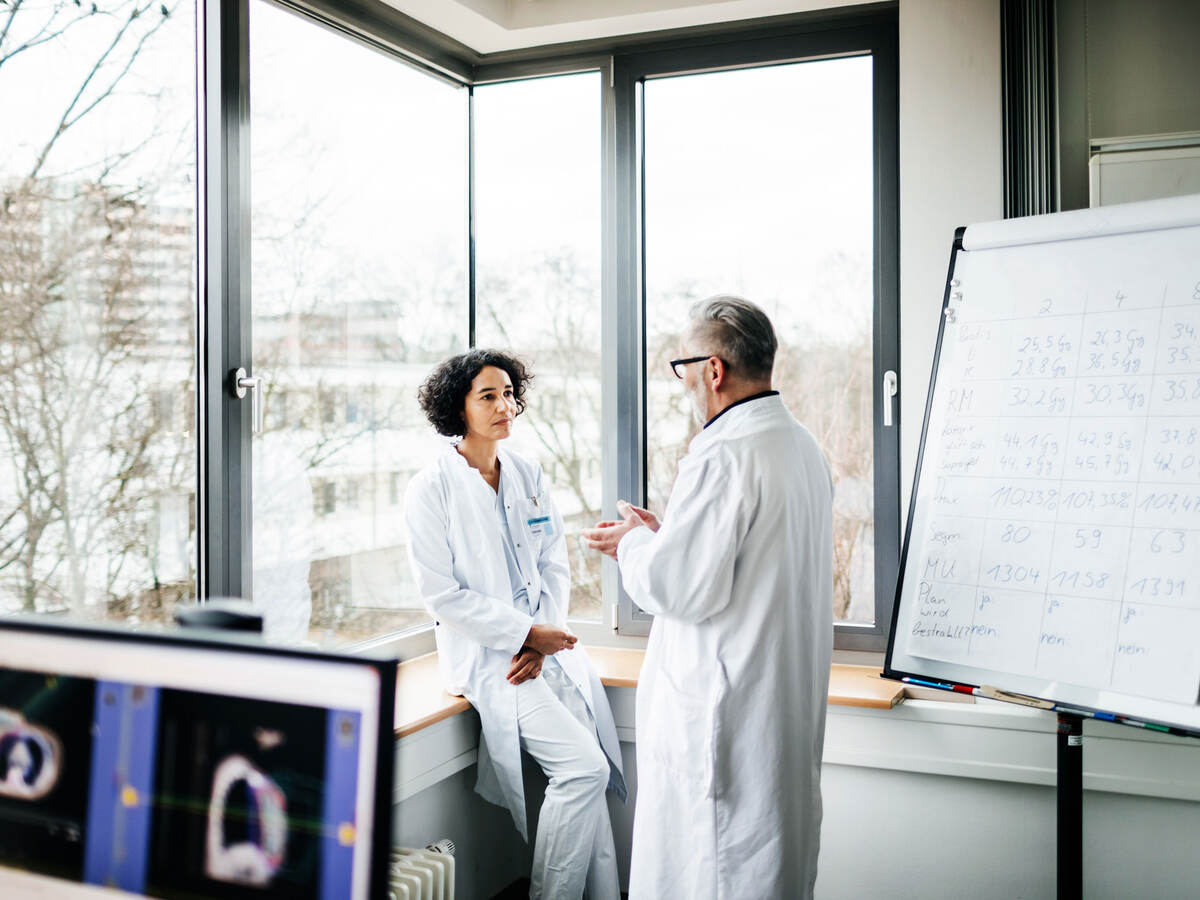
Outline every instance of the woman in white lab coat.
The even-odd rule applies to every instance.
[[[603,687],[583,648],[565,628],[569,593],[569,572],[563,525],[539,465],[499,447],[523,409],[530,375],[520,360],[502,351],[478,349],[447,359],[431,373],[419,391],[419,403],[437,432],[457,440],[412,480],[404,500],[410,562],[420,593],[434,620],[440,666],[447,691],[465,696],[479,713],[483,729],[476,790],[489,801],[508,807],[522,836],[528,840],[520,751],[525,748],[544,770],[549,781],[539,817],[531,878],[531,897],[576,898],[619,898],[613,837],[605,797],[606,789],[626,797],[616,729]]]

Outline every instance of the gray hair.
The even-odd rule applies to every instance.
[[[732,371],[738,379],[758,380],[770,378],[778,344],[770,319],[760,307],[745,299],[729,295],[717,295],[702,301],[694,306],[690,313],[690,334],[707,350],[711,349]]]

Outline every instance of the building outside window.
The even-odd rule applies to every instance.
[[[601,482],[598,473],[601,450],[600,266],[601,248],[601,75],[596,71],[478,86],[475,90],[475,156],[477,300],[477,345],[511,348],[524,357],[536,373],[526,414],[518,420],[509,443],[514,450],[541,463],[556,504],[564,518],[572,580],[569,616],[578,619],[599,619],[603,601],[600,557],[584,545],[578,533],[601,519]],[[592,469],[580,464],[594,460]]]
[[[251,326],[254,372],[268,381],[267,430],[253,439],[253,596],[265,614],[268,637],[337,646],[430,621],[408,574],[402,506],[376,503],[374,485],[388,473],[422,468],[444,447],[416,406],[416,389],[435,361],[467,347],[467,91],[264,1],[251,0],[250,13],[252,240]],[[285,416],[271,414],[272,396],[281,393],[311,402],[289,402]]]
[[[5,5],[0,17],[0,300],[0,612],[51,613],[134,625],[171,622],[174,607],[196,598],[196,535],[191,500],[196,478],[195,382],[196,253],[195,5],[187,0],[170,0],[151,6],[117,0],[102,11],[64,2]]]

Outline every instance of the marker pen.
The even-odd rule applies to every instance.
[[[1170,733],[1170,728],[1154,723],[1145,722],[1124,718],[1122,718],[1120,723],[1148,730],[1164,733]]]
[[[950,691],[955,690],[954,686],[949,684],[936,682],[910,677],[903,677],[901,680],[905,683],[917,685],[941,690]]]

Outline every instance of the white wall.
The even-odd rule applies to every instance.
[[[985,701],[978,706],[916,700],[890,711],[832,708],[828,722],[823,779],[825,811],[817,895],[822,900],[869,897],[990,900],[1054,897],[1056,877],[1056,776],[1054,719],[1051,714]],[[1090,898],[1194,898],[1200,869],[1194,845],[1200,818],[1200,742],[1159,736],[1108,723],[1084,723],[1084,896]]]
[[[901,353],[900,383],[902,514],[906,513],[916,461],[952,239],[957,226],[1003,218],[1003,174],[999,0],[901,0],[899,8],[899,86]]]
[[[1054,788],[827,765],[823,774],[826,813],[816,895],[821,900],[884,897],[894,900],[1012,900],[1016,898],[1052,898],[1055,894],[1055,793]],[[1171,900],[1197,897],[1198,867],[1193,844],[1200,824],[1200,804],[1088,791],[1084,795],[1084,896],[1092,900],[1123,900],[1136,897]]]
[[[992,900],[1053,897],[1055,881],[1055,723],[1051,714],[983,700],[980,705],[912,700],[892,710],[831,707],[828,718],[823,775],[824,818],[817,888],[818,900],[867,897]],[[1084,741],[1084,845],[1085,895],[1091,898],[1191,898],[1200,879],[1200,858],[1193,847],[1200,830],[1200,742],[1156,735],[1105,723],[1087,722]],[[484,900],[528,873],[531,857],[505,810],[488,805],[473,793],[479,718],[468,713],[438,724],[399,743],[394,821],[396,842],[409,847],[447,836],[458,844],[458,900]],[[631,688],[609,688],[632,799],[637,785]],[[622,884],[627,885],[633,806],[609,797]],[[533,829],[545,778],[527,760],[526,783]]]

